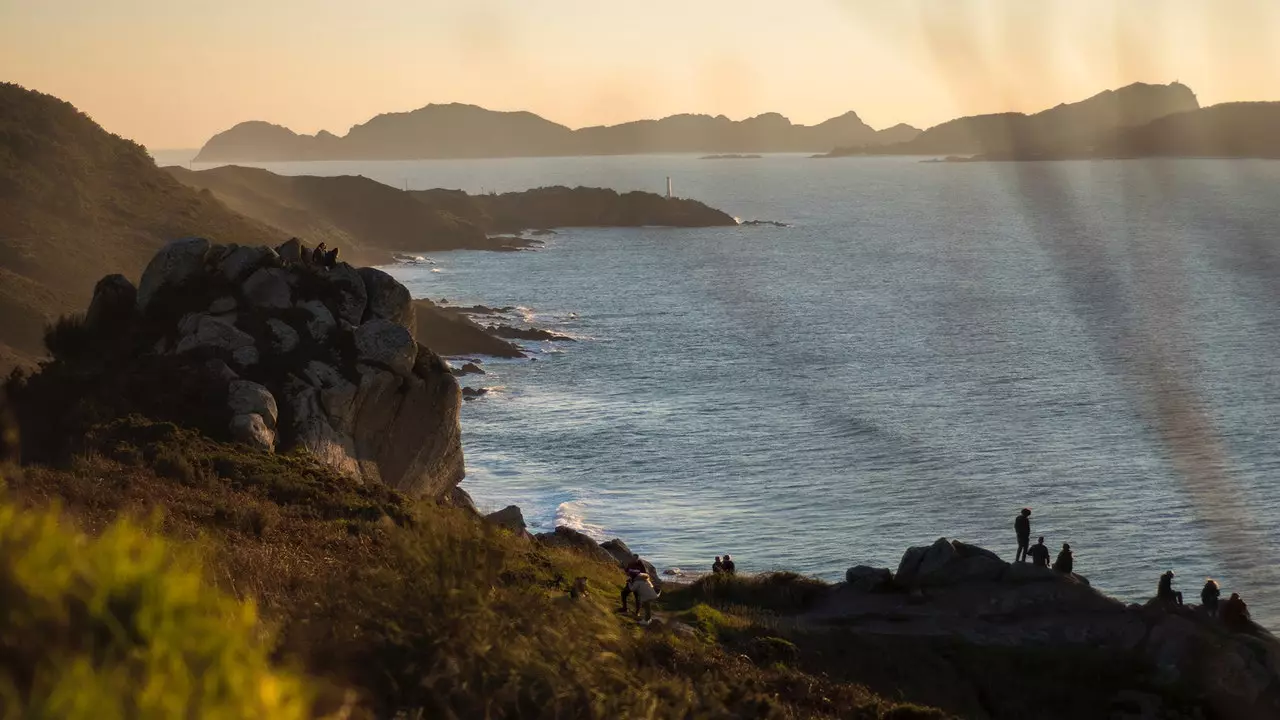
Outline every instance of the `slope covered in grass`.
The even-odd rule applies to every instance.
[[[277,243],[283,239],[281,232],[235,214],[212,196],[185,186],[156,167],[141,145],[109,133],[67,102],[8,83],[0,83],[0,372],[18,361],[29,361],[42,354],[41,340],[44,326],[66,312],[83,309],[97,279],[115,271],[136,278],[155,251],[170,239],[192,235],[231,239],[244,243]]]

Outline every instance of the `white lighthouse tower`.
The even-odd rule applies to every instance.
[[[666,196],[669,201],[673,197],[672,190],[672,180],[670,176],[666,177],[667,187]]]

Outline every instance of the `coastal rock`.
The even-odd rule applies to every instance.
[[[573,342],[574,338],[545,330],[534,328],[520,328],[503,324],[499,324],[488,329],[497,337],[504,338],[537,341],[558,341]]]
[[[468,361],[459,368],[451,370],[455,376],[464,376],[470,374],[487,374],[484,370],[474,363]]]
[[[518,535],[522,535],[526,533],[527,527],[520,508],[514,505],[510,505],[500,510],[485,516],[485,520],[489,522],[506,528]]]
[[[268,427],[264,417],[255,413],[237,415],[233,416],[229,428],[230,433],[233,440],[264,452],[275,452],[276,434]]]
[[[307,322],[307,332],[314,341],[322,343],[327,341],[336,328],[336,322],[333,315],[323,302],[316,300],[301,302],[298,307],[309,313],[310,318]]]
[[[367,303],[367,291],[363,280],[356,269],[346,263],[339,263],[320,276],[326,285],[325,294],[333,298],[331,306],[336,318],[357,327],[363,319]]]
[[[487,395],[490,389],[486,388],[482,388],[462,387],[461,390],[462,397],[466,400],[472,400]]]
[[[875,592],[887,589],[892,585],[893,579],[891,571],[887,568],[876,568],[864,565],[858,565],[847,570],[845,575],[847,586],[865,592]]]
[[[364,319],[366,323],[372,319],[385,319],[403,327],[412,334],[415,326],[413,305],[408,289],[384,271],[367,267],[361,268],[358,272],[365,285],[367,302]]]
[[[85,324],[88,329],[98,332],[121,328],[127,325],[131,318],[137,302],[137,291],[133,284],[122,275],[114,274],[103,277],[95,286],[93,296],[85,318]]]
[[[599,544],[583,533],[566,526],[557,526],[553,532],[540,533],[535,536],[536,540],[548,546],[569,549],[583,554],[593,559],[611,564],[616,564],[615,558]]]
[[[465,510],[474,515],[479,516],[479,512],[475,505],[474,501],[468,492],[460,486],[455,486],[448,491],[442,498],[440,502],[445,506]]]
[[[138,310],[145,312],[156,294],[165,288],[182,284],[201,271],[210,246],[209,240],[201,238],[187,238],[170,242],[153,257],[144,271],[138,286],[136,300]]]
[[[398,375],[407,376],[415,363],[417,346],[411,333],[402,326],[385,319],[376,318],[358,327],[355,332],[355,345],[359,362],[392,371]]]
[[[233,283],[239,283],[258,268],[279,262],[279,257],[273,249],[260,246],[244,246],[232,249],[218,264],[218,270],[227,281]]]
[[[246,299],[252,306],[267,309],[283,309],[291,307],[291,291],[288,272],[278,268],[261,268],[256,271],[243,283],[241,290]]]
[[[234,416],[251,414],[258,415],[265,423],[268,428],[273,430],[277,427],[278,413],[278,407],[274,397],[267,388],[259,384],[246,380],[234,379],[228,383],[228,407]]]
[[[286,354],[293,351],[300,342],[299,334],[291,326],[279,319],[271,318],[266,322],[272,334],[271,349],[275,354]]]
[[[1009,566],[1006,562],[981,555],[976,555],[967,558],[955,557],[940,566],[918,573],[916,583],[922,587],[953,585],[965,583],[994,581],[1001,578]]]
[[[618,564],[620,568],[624,568],[629,564],[634,553],[621,539],[616,538],[600,543],[600,547],[608,553]],[[641,558],[642,563],[656,588],[661,588],[661,578],[655,567],[648,560]]]
[[[1014,583],[1054,581],[1060,579],[1061,574],[1047,567],[1038,566],[1028,562],[1017,562],[1009,564],[1001,578],[1002,581]]]

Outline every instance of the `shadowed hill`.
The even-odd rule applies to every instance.
[[[245,242],[279,242],[281,233],[233,213],[212,196],[190,189],[158,169],[140,145],[109,133],[71,105],[54,97],[6,83],[0,85],[0,369],[41,356],[44,325],[62,314],[85,305],[97,279],[105,273],[117,272],[136,277],[156,250],[168,240],[192,234],[233,238]]]
[[[1093,154],[1098,156],[1127,157],[1163,156],[1280,158],[1280,102],[1240,102],[1221,104],[1194,111],[1162,117],[1145,125],[1126,130],[1115,141],[1102,145]]]
[[[1143,124],[1167,115],[1196,109],[1200,106],[1193,92],[1183,84],[1156,85],[1137,83],[1115,90],[1108,90],[1080,102],[1060,105],[1035,114],[1011,113],[987,114],[956,119],[928,129],[908,142],[871,148],[849,148],[832,154],[892,154],[915,155],[951,154],[962,155],[1026,156],[1063,152],[1069,148],[1089,148],[1114,138],[1120,129]]]
[[[209,191],[237,212],[275,227],[288,234],[342,249],[343,254],[358,262],[386,261],[386,251],[432,251],[463,248],[484,249],[494,246],[481,228],[425,205],[403,191],[364,177],[354,176],[327,177],[278,175],[262,169],[232,166],[192,172],[180,167],[164,168],[185,185]]]
[[[656,120],[642,120],[611,126],[596,126],[573,130],[528,112],[497,112],[468,104],[431,104],[410,112],[381,114],[353,128],[342,138],[324,131],[314,136],[297,134],[286,128],[260,121],[244,122],[209,139],[195,159],[200,162],[278,161],[287,160],[466,158],[659,153],[664,152],[814,152],[840,145],[874,145],[911,139],[918,130],[903,125],[878,133],[851,111],[813,126],[797,125],[778,113],[767,113],[740,121],[721,116],[682,114]]]

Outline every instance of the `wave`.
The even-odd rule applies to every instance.
[[[586,502],[581,500],[572,500],[560,503],[556,510],[554,523],[556,527],[565,526],[583,533],[597,541],[603,541],[606,537],[605,527],[588,522],[586,518]]]

